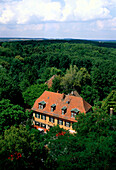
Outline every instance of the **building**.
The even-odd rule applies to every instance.
[[[53,81],[57,75],[53,75],[49,80],[44,83],[48,85],[48,88],[51,88],[53,83]]]
[[[87,113],[93,107],[88,103],[80,96],[73,96],[71,92],[71,95],[67,95],[48,91],[44,91],[44,92],[35,102],[32,108],[33,112],[33,121],[34,127],[38,128],[42,129],[41,128],[46,130],[55,125],[59,125],[60,127],[71,131],[69,132],[73,132],[72,124],[75,122],[76,122],[75,117],[77,115],[80,113]]]

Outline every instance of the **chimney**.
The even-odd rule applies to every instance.
[[[113,108],[110,108],[110,116],[114,115],[113,114]]]
[[[72,91],[71,94],[74,95],[74,91]]]
[[[71,95],[75,96],[74,91],[73,92],[72,90]]]
[[[63,92],[62,96],[63,95],[62,99],[66,98],[65,97],[65,94]]]

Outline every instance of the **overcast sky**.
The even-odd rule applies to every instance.
[[[0,37],[14,37],[37,38],[67,38],[88,39],[99,39],[116,40],[116,0],[0,0]]]

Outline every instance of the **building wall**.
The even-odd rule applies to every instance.
[[[46,120],[44,120],[42,119],[42,115],[43,115],[45,114],[40,113],[39,112],[40,116],[39,118],[35,117],[35,113],[33,113],[34,120],[33,123],[35,126],[35,122],[38,122],[46,125],[46,129],[49,129],[51,127],[49,126],[54,126],[58,125],[58,118],[55,118],[54,116],[54,123],[50,122],[49,120],[49,116],[47,115],[44,116],[46,116]],[[59,119],[63,121],[63,125],[59,125],[60,128],[63,128],[67,130],[73,130],[72,126],[72,122],[63,120],[64,119]],[[65,122],[70,122],[70,127],[67,127],[65,124]]]

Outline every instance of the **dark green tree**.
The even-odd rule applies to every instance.
[[[31,115],[29,114],[32,114],[27,111],[26,113],[24,110],[21,106],[17,105],[14,105],[10,103],[10,100],[6,99],[2,99],[0,102],[0,133],[3,133],[5,129],[7,129],[11,127],[13,125],[17,126],[21,123],[23,123],[29,118],[31,118]]]
[[[1,67],[0,68],[0,99],[4,98],[9,99],[13,102],[11,103],[21,103],[19,104],[23,103],[22,95],[17,84],[7,72],[7,70]]]
[[[29,131],[23,126],[21,125],[17,128],[13,126],[8,130],[5,130],[4,135],[2,136],[0,136],[0,147],[1,145],[0,152],[0,166],[2,169],[6,169],[11,170],[11,169],[16,170],[21,168],[26,169],[44,169],[44,162],[46,159],[46,150],[44,146],[39,140],[39,137],[37,141],[37,139],[35,135]]]
[[[32,85],[29,87],[27,89],[24,93],[23,91],[23,96],[25,104],[27,104],[31,107],[32,107],[36,99],[39,98],[42,93],[46,90],[48,90],[48,88],[46,84],[34,84],[36,85]]]
[[[116,142],[116,134],[115,130],[116,126],[116,120],[115,116],[111,116],[104,113],[103,110],[97,110],[96,112],[92,113],[83,114],[79,114],[77,117],[78,122],[74,124],[74,129],[75,129],[77,133],[72,135],[68,133],[61,133],[64,135],[56,135],[59,134],[55,132],[56,128],[55,127],[54,132],[52,128],[53,133],[51,138],[49,138],[49,141],[47,146],[49,150],[49,160],[51,157],[51,166],[55,169],[64,169],[62,170],[69,169],[101,169],[105,169],[109,170],[112,169],[114,170],[116,165],[115,160],[116,156],[115,140]]]
[[[62,80],[61,76],[56,76],[53,81],[53,82],[52,86],[51,91],[55,92],[59,91],[57,92],[62,92],[63,88],[62,90],[61,82]]]

